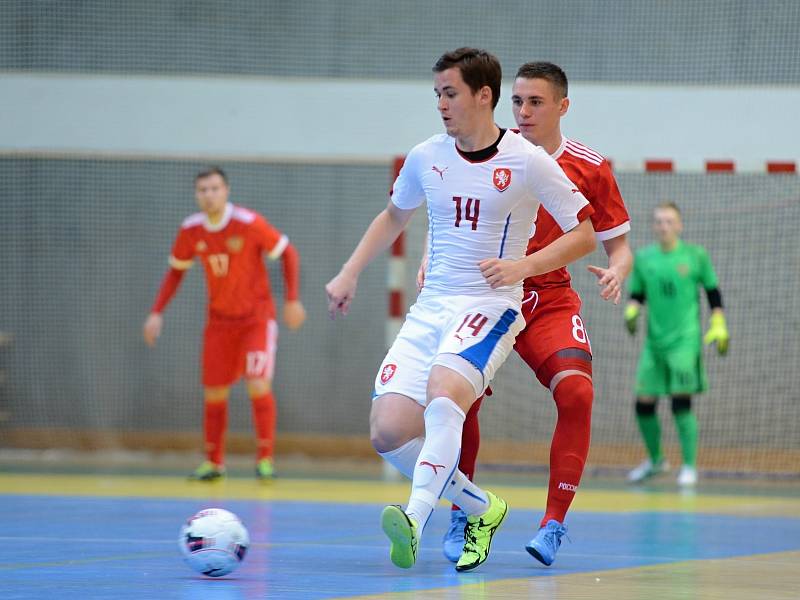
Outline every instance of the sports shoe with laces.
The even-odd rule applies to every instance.
[[[552,518],[544,526],[540,528],[537,534],[525,547],[528,553],[546,566],[550,566],[555,559],[556,554],[561,544],[561,538],[567,533],[567,527]]]
[[[189,475],[189,480],[200,481],[204,481],[208,482],[216,480],[223,477],[225,473],[225,468],[221,465],[217,465],[210,461],[206,460]]]
[[[692,466],[684,464],[680,468],[677,480],[678,485],[684,487],[690,487],[696,485],[698,477],[696,468]]]
[[[654,464],[650,459],[646,459],[636,467],[628,473],[627,480],[631,483],[639,483],[656,475],[670,471],[669,470],[669,463],[663,458]]]
[[[446,558],[452,562],[457,562],[461,555],[464,545],[464,532],[467,522],[467,514],[462,510],[451,510],[451,519],[450,526],[443,538],[443,552]]]
[[[490,492],[486,492],[489,499],[489,507],[485,513],[479,516],[473,515],[468,515],[464,535],[465,542],[462,553],[456,565],[456,570],[460,572],[473,570],[485,561],[488,557],[493,536],[506,517],[508,510],[507,503]]]
[[[256,465],[256,475],[258,479],[263,480],[268,480],[273,478],[274,474],[274,466],[272,460],[268,458],[265,458],[258,461]]]
[[[384,508],[381,517],[382,529],[391,542],[390,557],[392,563],[398,567],[407,569],[412,567],[416,560],[418,541],[417,524],[397,505],[391,505]]]

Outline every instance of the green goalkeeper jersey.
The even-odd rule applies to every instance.
[[[705,249],[699,245],[689,244],[679,240],[675,248],[667,253],[657,244],[647,246],[636,252],[630,283],[630,291],[633,296],[644,295],[647,309],[647,342],[653,350],[668,350],[688,346],[701,348],[701,325],[700,320],[699,285],[710,291],[718,286],[717,276]]]

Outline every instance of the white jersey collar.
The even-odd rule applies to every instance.
[[[232,202],[227,202],[222,219],[217,223],[212,225],[209,220],[207,215],[205,215],[204,226],[205,229],[210,232],[215,232],[220,231],[228,225],[231,219],[234,209]]]
[[[552,158],[556,160],[561,157],[566,148],[568,140],[565,136],[562,135],[562,141],[558,148],[551,155]]]

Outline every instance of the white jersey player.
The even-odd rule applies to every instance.
[[[338,275],[326,285],[331,316],[347,312],[356,290],[358,276],[370,261],[396,239],[417,207],[426,200],[429,220],[428,271],[425,288],[410,311],[377,376],[370,420],[371,440],[378,453],[414,482],[405,512],[398,506],[385,507],[381,527],[391,540],[390,558],[395,565],[409,569],[415,562],[418,540],[437,502],[443,496],[463,508],[468,515],[464,549],[455,569],[468,572],[486,560],[493,535],[508,510],[505,501],[479,488],[456,469],[465,414],[512,349],[515,337],[525,324],[521,316],[522,279],[575,261],[595,248],[594,233],[586,218],[593,212],[585,198],[545,152],[494,125],[493,111],[499,97],[501,70],[497,58],[482,50],[463,48],[442,56],[434,67],[434,86],[447,135],[437,135],[411,150],[395,183],[388,207],[377,216]],[[525,250],[540,201],[567,234],[539,252],[526,257]]]

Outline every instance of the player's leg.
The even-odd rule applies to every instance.
[[[473,479],[476,466],[477,456],[480,444],[480,429],[478,415],[484,396],[480,396],[473,404],[467,413],[462,432],[461,451],[458,468],[469,480]],[[451,504],[450,524],[442,539],[443,547],[443,552],[446,558],[452,562],[457,562],[462,553],[464,541],[464,531],[467,520],[467,514],[456,504]]]
[[[628,481],[634,483],[641,482],[653,476],[668,470],[669,466],[663,456],[661,444],[661,429],[657,414],[657,397],[669,394],[668,378],[669,374],[666,362],[645,343],[637,369],[636,382],[636,399],[635,408],[637,425],[649,457],[628,473]]]
[[[229,386],[205,386],[204,391],[204,442],[206,458],[190,475],[190,479],[201,481],[212,481],[223,476],[225,471],[224,464],[224,439],[227,425]]]
[[[691,406],[691,397],[693,393],[699,393],[705,390],[707,386],[705,372],[702,362],[702,354],[698,346],[688,343],[685,347],[679,348],[669,353],[667,357],[670,373],[670,389],[672,396],[672,412],[680,444],[682,456],[682,463],[677,480],[680,486],[694,486],[697,481],[696,461],[698,441],[698,423]]]
[[[552,564],[566,531],[565,518],[580,483],[588,455],[590,443],[593,394],[591,354],[585,348],[565,348],[557,352],[545,361],[536,372],[539,380],[551,390],[557,409],[557,418],[550,449],[550,471],[546,509],[536,536],[526,545],[526,550],[539,561],[548,566]]]
[[[272,389],[272,379],[274,374],[275,356],[277,346],[278,328],[274,319],[266,322],[258,322],[249,328],[245,345],[245,372],[248,394],[251,400],[253,419],[257,445],[256,468],[256,476],[260,479],[270,479],[274,474],[273,456],[276,427],[276,403]]]
[[[453,468],[457,463],[464,419],[475,399],[481,396],[489,383],[512,349],[514,340],[525,324],[517,306],[503,299],[466,299],[464,305],[443,337],[428,384],[428,405],[425,416],[426,442],[415,471],[412,499],[420,504],[430,503],[430,494],[436,491],[442,482],[422,460],[449,467],[454,458]],[[465,544],[456,567],[458,571],[473,570],[488,558],[493,536],[507,515],[507,505],[502,499],[471,484],[471,492],[454,501],[468,514],[464,532]],[[445,477],[445,486],[450,487],[453,481]]]
[[[225,439],[228,415],[228,400],[230,387],[239,377],[237,346],[238,332],[223,324],[211,322],[205,327],[202,363],[202,378],[204,389],[204,435],[206,459],[189,477],[195,480],[211,481],[224,475]]]
[[[672,399],[672,412],[680,443],[682,455],[682,465],[677,478],[678,484],[682,486],[691,486],[696,484],[697,480],[696,460],[698,440],[698,428],[696,416],[691,409],[691,395],[674,395]]]
[[[517,338],[515,348],[522,359],[531,367],[540,383],[551,391],[558,412],[550,449],[550,471],[546,509],[534,537],[526,546],[527,552],[546,565],[552,564],[566,530],[565,518],[581,479],[589,451],[593,397],[591,345],[580,313],[581,303],[579,296],[568,287],[554,290],[543,290],[538,296],[536,303],[530,305],[525,313],[527,326]]]
[[[425,439],[424,406],[401,393],[384,393],[374,399],[370,416],[370,433],[373,446],[383,459],[391,464],[406,477],[412,479]],[[399,506],[391,506],[386,508],[382,517],[382,527],[391,541],[390,557],[393,563],[404,568],[412,566],[416,559],[416,548],[421,530],[416,519],[412,520]],[[464,475],[457,470],[452,476],[443,495],[449,500],[469,506],[475,503],[482,492]]]

